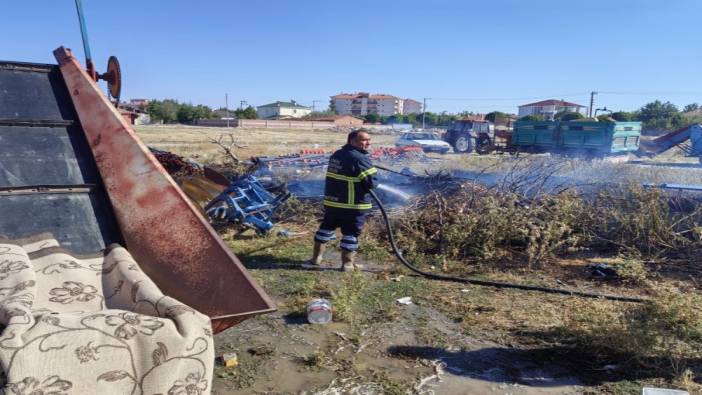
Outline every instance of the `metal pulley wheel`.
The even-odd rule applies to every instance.
[[[119,104],[119,100],[121,92],[121,71],[118,59],[114,56],[110,56],[108,60],[107,67],[107,71],[99,76],[99,78],[105,80],[108,85],[108,90],[111,96],[116,99]]]

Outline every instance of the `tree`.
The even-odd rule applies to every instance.
[[[179,103],[175,100],[170,99],[166,99],[162,101],[156,100],[152,100],[149,104],[147,108],[150,118],[154,121],[159,121],[165,123],[174,123],[177,119],[177,115],[179,108]]]
[[[494,111],[485,115],[485,120],[495,123],[499,120],[503,120],[508,118],[508,114],[498,111]]]
[[[546,119],[543,115],[537,114],[533,114],[535,115],[527,115],[520,118],[518,119],[521,121],[545,121]]]
[[[196,114],[194,105],[184,103],[179,106],[177,113],[177,119],[179,123],[192,123],[196,118]]]
[[[687,105],[683,108],[683,112],[687,113],[692,112],[694,112],[700,109],[700,105],[696,103],[692,103]]]
[[[685,123],[685,119],[676,106],[669,102],[662,103],[658,100],[647,104],[640,109],[638,119],[643,122],[643,129],[659,129],[668,130],[680,128]]]
[[[195,108],[195,113],[196,119],[209,119],[213,118],[213,112],[211,108],[207,106],[203,105],[197,105]]]
[[[380,121],[380,117],[379,114],[375,113],[370,113],[365,116],[365,121],[369,123],[376,123]]]
[[[389,117],[388,116],[387,122],[391,124],[400,123],[406,123],[406,117],[408,117],[401,114],[395,114]]]
[[[635,121],[637,118],[637,114],[632,112],[618,111],[617,112],[613,112],[610,116],[616,121],[621,122],[626,122]]]
[[[234,111],[234,113],[237,118],[244,119],[258,119],[258,115],[256,109],[251,106],[249,106],[245,109],[238,109]]]
[[[556,113],[554,117],[555,120],[565,121],[569,121],[576,120],[584,118],[584,117],[581,113],[577,112],[574,112],[563,111]]]

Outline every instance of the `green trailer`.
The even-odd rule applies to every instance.
[[[638,151],[641,133],[641,122],[633,122],[561,121],[516,121],[511,141],[512,148],[517,151],[532,152],[550,152],[566,154],[573,154],[597,157],[625,154]]]

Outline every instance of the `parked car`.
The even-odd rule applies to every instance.
[[[450,150],[451,146],[446,142],[441,140],[436,134],[428,132],[408,132],[402,134],[395,144],[396,147],[417,146],[421,147],[424,152],[437,152],[444,154]]]

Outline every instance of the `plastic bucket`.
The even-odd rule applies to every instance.
[[[324,324],[329,323],[332,319],[332,307],[331,302],[325,299],[314,299],[308,303],[306,309],[308,322],[312,324]]]

